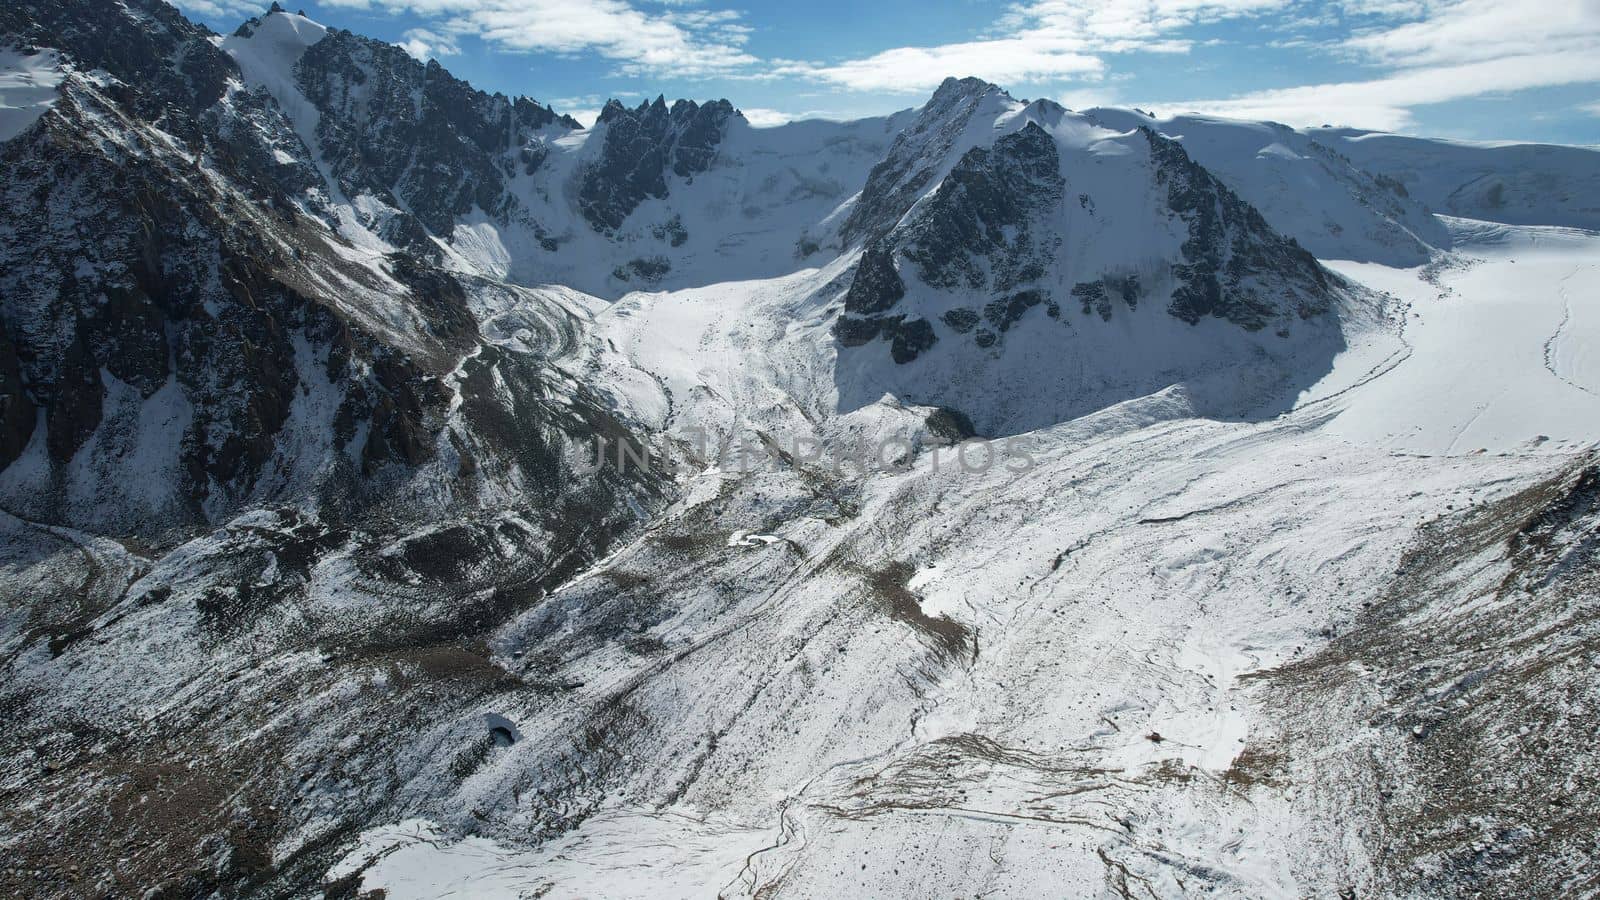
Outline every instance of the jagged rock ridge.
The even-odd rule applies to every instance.
[[[585,169],[578,193],[579,208],[593,228],[602,232],[617,229],[645,198],[665,198],[668,194],[668,173],[687,180],[711,167],[728,121],[739,114],[726,99],[702,104],[680,99],[669,108],[662,96],[630,110],[615,99],[607,102],[596,124],[604,127],[604,143],[600,158]]]

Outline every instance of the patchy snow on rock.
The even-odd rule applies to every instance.
[[[1583,230],[1587,157],[1024,102],[979,79],[947,79],[923,107],[880,118],[753,127],[728,101],[612,104],[592,131],[527,98],[486,94],[387,45],[275,10],[221,39],[155,0],[69,6],[13,0],[88,58],[0,55],[5,122],[61,96],[44,140],[7,142],[0,221],[0,682],[0,781],[17,801],[0,814],[0,893],[364,895],[392,897],[1546,896],[1592,877],[1597,686],[1593,625],[1600,589],[1600,237]],[[149,53],[107,52],[137,37]]]
[[[1273,228],[1295,238],[1320,258],[1378,262],[1392,266],[1423,265],[1434,251],[1449,248],[1449,234],[1422,204],[1382,182],[1310,134],[1281,125],[1194,115],[1155,118],[1134,110],[1099,108],[1084,112],[1087,117],[1119,128],[1148,127],[1179,140],[1190,154],[1261,211]]]
[[[619,809],[598,814],[579,828],[535,850],[516,849],[484,838],[454,838],[434,823],[413,819],[362,834],[360,846],[329,872],[330,880],[357,873],[362,890],[381,890],[393,900],[440,900],[465,894],[486,900],[519,900],[533,892],[547,898],[607,897],[622,900],[695,896],[735,880],[744,862],[744,848],[763,839],[762,832],[700,819],[680,811],[643,811]]]

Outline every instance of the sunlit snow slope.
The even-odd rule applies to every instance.
[[[1283,726],[1262,674],[1314,655],[1389,591],[1389,577],[1421,524],[1505,499],[1600,439],[1586,365],[1600,331],[1586,298],[1597,284],[1595,235],[1456,222],[1459,258],[1418,270],[1339,264],[1342,272],[1390,295],[1403,330],[1367,332],[1286,414],[1259,423],[1197,420],[1174,392],[1162,392],[1027,435],[1031,468],[962,471],[952,449],[923,449],[907,472],[838,478],[820,463],[743,476],[730,466],[708,471],[654,533],[496,638],[505,665],[518,671],[520,648],[562,622],[563,676],[584,681],[560,716],[586,718],[627,765],[578,831],[540,850],[515,849],[515,817],[464,845],[417,824],[374,831],[338,872],[378,859],[361,882],[397,897],[437,897],[464,890],[489,896],[650,896],[660,885],[640,883],[640,864],[691,896],[1122,895],[1282,896],[1399,890],[1383,861],[1344,835],[1368,814],[1356,779],[1331,816],[1325,794],[1284,787],[1298,747]],[[606,315],[609,339],[667,386],[678,425],[754,432],[885,433],[921,424],[893,400],[837,418],[816,340],[792,339],[784,298],[804,291],[791,281],[627,299]],[[581,637],[596,623],[641,609],[644,596],[663,597],[649,630],[667,656],[637,659]],[[559,748],[538,737],[515,746],[467,787],[481,806],[530,770],[551,773]],[[1332,760],[1404,752],[1410,725],[1383,725],[1363,745],[1322,747]],[[547,711],[508,710],[530,734],[554,735]],[[1336,731],[1346,726],[1331,706],[1315,721]],[[1006,461],[1005,441],[986,448]]]
[[[1021,100],[978,78],[947,78],[921,107],[883,118],[754,128],[729,100],[609,102],[592,129],[529,97],[485,93],[395,46],[274,9],[219,37],[158,0],[8,0],[0,17],[0,51],[0,747],[0,894],[23,896],[514,898],[1334,897],[1591,896],[1600,884],[1600,753],[1600,234],[1594,233],[1596,150],[1475,145]]]

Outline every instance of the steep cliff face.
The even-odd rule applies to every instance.
[[[413,213],[432,234],[450,236],[457,219],[477,209],[502,221],[520,211],[506,184],[519,171],[537,170],[546,134],[581,128],[575,121],[529,99],[486,94],[453,77],[435,61],[420,63],[400,48],[337,29],[307,48],[295,68],[296,84],[317,110],[317,148],[346,196],[372,195]]]
[[[1307,318],[1329,312],[1330,277],[1309,252],[1273,231],[1258,212],[1187,155],[1180,144],[1146,129],[1156,179],[1167,188],[1167,207],[1181,218],[1188,229],[1181,248],[1184,259],[1171,268],[1176,283],[1168,311],[1192,325],[1206,315],[1220,317],[1252,331],[1287,317]]]
[[[1063,313],[1071,309],[1109,324],[1119,309],[1131,317],[1143,302],[1190,326],[1215,318],[1248,333],[1270,330],[1279,339],[1290,337],[1297,322],[1328,317],[1343,287],[1306,250],[1276,232],[1255,209],[1187,154],[1180,143],[1146,128],[1117,132],[1046,101],[1025,105],[980,82],[947,81],[890,151],[894,166],[875,169],[852,211],[852,222],[891,221],[893,226],[868,243],[856,266],[834,331],[844,349],[867,354],[874,339],[883,339],[895,364],[909,364],[944,340],[1000,354],[1022,329],[1066,352],[1093,333],[1093,320]],[[1170,370],[1155,333],[1142,351],[1136,337],[1128,350]]]
[[[334,36],[330,48],[357,62],[336,78],[317,66],[302,69],[310,86],[366,71],[370,91],[320,94],[322,146],[346,147],[333,161],[312,154],[289,117],[267,92],[246,88],[231,57],[164,5],[21,5],[7,8],[19,33],[61,52],[65,74],[53,109],[1,149],[8,173],[3,185],[0,374],[0,451],[10,465],[0,483],[10,509],[46,520],[114,529],[217,521],[253,502],[308,497],[354,511],[386,495],[401,513],[409,496],[472,507],[485,492],[496,497],[515,484],[544,499],[563,491],[564,444],[587,440],[604,404],[593,396],[517,409],[472,374],[517,366],[536,384],[556,378],[543,365],[485,356],[471,282],[437,268],[430,255],[385,254],[353,245],[341,233],[321,175],[327,165],[338,189],[380,190],[398,170],[391,200],[449,219],[497,188],[491,154],[502,154],[517,131],[503,127],[514,114],[551,125],[549,113],[477,94],[444,75],[424,89],[421,65]],[[506,416],[550,436],[576,429],[528,457],[525,437],[489,424]],[[396,70],[417,76],[422,106],[394,89],[406,81]],[[131,29],[138,56],[105,35]]]
[[[173,7],[164,3],[137,3],[115,7],[93,0],[66,0],[60,3],[17,2],[0,10],[0,31],[12,42],[60,50],[85,69],[100,68],[124,86],[118,99],[133,113],[148,121],[162,120],[170,133],[183,142],[199,138],[194,116],[216,103],[226,92],[228,79],[237,75],[235,68],[209,44],[210,31],[188,21]]]
[[[1449,231],[1396,181],[1366,171],[1325,140],[1280,124],[1231,120],[1189,115],[1160,118],[1138,110],[1098,108],[1082,111],[1087,118],[1115,130],[1147,129],[1179,143],[1185,153],[1261,214],[1275,231],[1293,239],[1319,258],[1378,262],[1396,266],[1420,266],[1451,246]]]
[[[646,198],[667,198],[669,173],[687,181],[710,168],[730,118],[740,115],[726,99],[702,104],[679,99],[669,109],[663,97],[630,110],[613,99],[602,109],[597,125],[604,138],[599,157],[585,168],[577,197],[582,214],[597,232],[615,231]]]
[[[1046,216],[1061,201],[1066,184],[1054,139],[1038,123],[1029,121],[1022,129],[997,139],[991,147],[975,147],[963,154],[929,199],[906,234],[905,257],[916,266],[920,279],[928,286],[1006,292],[1044,277],[1062,237],[1049,231]]]
[[[950,156],[983,139],[981,133],[968,134],[969,130],[986,128],[997,114],[1015,101],[1005,91],[990,83],[972,78],[947,78],[918,112],[916,119],[896,137],[884,159],[874,166],[840,230],[841,243],[847,247],[878,236],[890,230],[925,191],[933,187],[951,162]]]
[[[320,193],[345,203],[350,226],[374,232],[379,238],[412,254],[438,255],[430,236],[448,241],[460,220],[478,214],[502,225],[524,227],[543,239],[544,231],[510,187],[514,179],[536,172],[548,153],[548,140],[582,128],[577,122],[529,98],[484,93],[459,80],[432,60],[424,64],[394,45],[324,26],[274,7],[267,15],[249,20],[219,45],[237,63],[247,84],[271,96],[287,114],[327,183]]]

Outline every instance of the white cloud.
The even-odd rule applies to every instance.
[[[785,124],[795,119],[796,117],[778,110],[765,108],[754,107],[740,109],[747,121],[754,127],[771,127]]]
[[[429,59],[459,54],[460,50],[453,36],[439,34],[428,29],[414,28],[403,33],[404,40],[398,45],[419,60],[425,61]]]
[[[1600,117],[1600,101],[1580,106],[1580,110],[1590,115]]]
[[[1600,3],[1595,0],[1561,0],[1530,5],[1502,0],[1459,0],[1432,4],[1424,17],[1390,28],[1358,34],[1345,41],[1346,48],[1377,64],[1406,68],[1459,64],[1526,55],[1584,50],[1600,52]]]
[[[1177,105],[1188,110],[1247,118],[1268,118],[1298,125],[1329,123],[1385,130],[1402,130],[1413,123],[1415,107],[1529,89],[1600,81],[1600,0],[1567,0],[1529,5],[1490,0],[1345,0],[1341,8],[1348,14],[1378,17],[1383,22],[1350,35],[1338,46],[1350,58],[1388,70],[1375,78],[1281,89],[1261,90],[1222,100],[1198,101]]]
[[[923,93],[939,84],[946,76],[974,76],[1005,84],[1056,79],[1072,76],[1100,76],[1105,66],[1099,58],[1035,39],[1013,38],[942,45],[928,48],[909,47],[895,48],[864,58],[830,65],[796,64],[777,70],[779,75],[800,75],[853,90],[898,93]]]
[[[974,40],[923,47],[900,47],[837,63],[791,63],[773,69],[777,76],[803,76],[852,90],[909,93],[927,92],[948,76],[975,76],[1008,85],[1076,79],[1098,80],[1107,69],[1101,54],[1134,52],[1186,53],[1192,44],[1173,35],[1195,24],[1258,14],[1286,7],[1292,0],[1039,0],[1014,6],[996,23],[993,34]]]
[[[184,11],[215,20],[234,18],[242,19],[254,15],[259,15],[264,8],[258,3],[247,0],[178,0],[175,4]]]
[[[1290,5],[1290,0],[1037,0],[1014,6],[1000,22],[1000,27],[1020,33],[1031,31],[1048,33],[1057,37],[1081,40],[1093,48],[1114,52],[1138,49],[1166,34],[1198,24],[1209,23],[1281,10]]]
[[[749,33],[736,12],[674,9],[647,13],[621,0],[325,0],[326,5],[413,13],[429,22],[432,34],[456,36],[470,33],[503,50],[570,54],[590,52],[615,61],[621,73],[694,77],[721,73],[755,64],[757,59],[742,49]]]
[[[1401,130],[1413,122],[1412,108],[1495,93],[1566,84],[1600,81],[1600,52],[1565,51],[1560,53],[1519,56],[1452,66],[1412,69],[1369,80],[1260,91],[1227,100],[1166,104],[1183,110],[1252,119],[1271,119],[1293,125],[1337,124],[1384,130]]]

